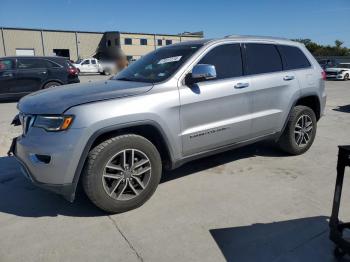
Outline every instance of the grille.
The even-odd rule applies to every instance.
[[[326,72],[327,75],[337,75],[339,73],[335,72]]]
[[[27,133],[29,129],[33,124],[34,120],[34,116],[30,115],[26,115],[22,113],[20,113],[19,116],[22,126],[22,133],[24,137]]]

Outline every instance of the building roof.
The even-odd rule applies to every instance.
[[[100,31],[89,31],[69,30],[59,30],[53,29],[33,28],[12,27],[0,27],[1,29],[8,30],[22,30],[33,31],[54,32],[58,32],[79,33],[88,33],[95,34],[114,33],[127,34],[148,35],[155,35],[184,37],[203,37],[203,32],[193,32],[195,33],[186,32],[178,34],[172,34],[152,33],[148,33],[132,32],[112,31],[108,31],[104,32]]]

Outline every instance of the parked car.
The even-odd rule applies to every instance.
[[[44,57],[34,56],[30,57],[26,56],[17,56],[15,57],[4,57],[0,58],[0,98],[5,99],[20,97],[35,91],[61,85],[80,82],[78,76],[76,68],[65,58],[57,57]]]
[[[339,63],[337,66],[328,68],[325,70],[327,78],[329,79],[333,79],[344,80],[344,81],[349,80],[350,74],[350,63]]]
[[[258,37],[229,37],[224,39],[183,42],[158,49],[143,57],[107,81],[81,84],[73,88],[69,86],[41,92],[22,98],[18,105],[20,113],[16,119],[21,119],[24,134],[14,139],[10,150],[22,164],[24,174],[37,184],[60,194],[73,202],[77,184],[81,180],[86,193],[93,203],[100,208],[109,212],[122,212],[138,207],[150,198],[158,186],[163,168],[172,169],[192,160],[266,139],[274,139],[283,150],[293,155],[302,154],[310,148],[316,135],[317,122],[323,114],[326,100],[324,77],[324,72],[315,59],[302,44],[288,40]]]
[[[318,61],[320,65],[324,70],[330,67],[334,67],[335,66],[339,63],[336,59],[322,59]]]
[[[77,61],[74,65],[78,70],[79,73],[98,73],[106,75],[110,75],[111,73],[115,72],[115,67],[114,63],[110,62],[103,62],[98,60],[94,58],[88,58],[86,59],[81,59]]]

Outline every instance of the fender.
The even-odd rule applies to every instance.
[[[174,153],[171,146],[169,141],[164,131],[158,123],[152,120],[143,120],[121,124],[113,125],[105,127],[101,129],[95,131],[89,138],[84,148],[80,158],[76,169],[74,175],[71,188],[72,190],[70,195],[67,199],[71,202],[74,202],[76,189],[84,166],[85,161],[88,155],[95,140],[100,136],[106,133],[113,131],[117,131],[124,128],[132,127],[136,127],[146,125],[150,125],[157,129],[161,133],[162,137],[166,144],[166,147],[169,153],[171,159],[171,163],[174,163]]]

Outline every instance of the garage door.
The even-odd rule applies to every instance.
[[[19,56],[34,56],[35,54],[34,49],[16,49],[16,55]]]

